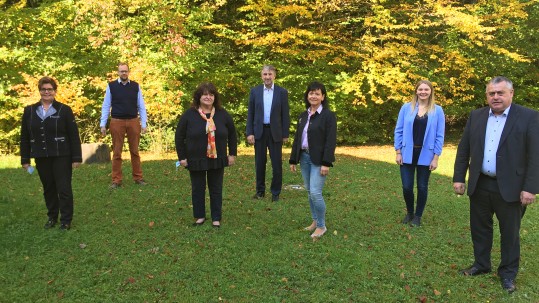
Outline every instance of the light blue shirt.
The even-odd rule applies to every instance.
[[[314,113],[311,113],[311,109],[310,106],[307,110],[308,114],[308,119],[302,133],[302,149],[307,150],[309,149],[308,139],[308,135],[307,134],[310,122],[310,119],[313,114],[314,116]],[[321,103],[320,105],[316,111],[319,115],[321,112],[323,107]]]
[[[270,89],[268,89],[264,84],[263,88],[264,92],[263,94],[264,112],[264,118],[263,123],[266,124],[270,124],[271,109],[272,105],[274,90],[274,85],[273,83]]]
[[[505,125],[510,107],[509,107],[500,115],[494,115],[490,109],[486,127],[485,140],[484,153],[481,171],[484,174],[494,177],[496,176],[496,155],[502,132]]]
[[[56,113],[56,109],[52,106],[52,102],[51,104],[47,111],[45,111],[43,105],[39,106],[36,110],[36,114],[40,117],[42,121],[49,117],[50,116],[54,115]]]
[[[111,95],[109,86],[107,84],[106,92],[103,103],[102,108],[102,113],[100,121],[100,127],[105,127],[110,114],[111,102]],[[142,95],[142,91],[139,84],[139,88],[137,102],[138,111],[140,116],[141,124],[142,128],[147,128],[147,115],[145,107],[144,99]],[[120,78],[118,82],[123,85]],[[128,79],[128,83],[130,82]]]

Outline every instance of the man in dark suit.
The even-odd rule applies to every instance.
[[[489,106],[472,111],[468,120],[461,140],[458,147],[454,168],[453,185],[456,194],[464,194],[466,173],[469,169],[467,193],[470,199],[470,223],[475,261],[472,266],[461,271],[462,275],[473,276],[491,272],[491,252],[493,240],[493,213],[498,218],[501,238],[501,261],[497,271],[503,288],[510,293],[516,290],[515,281],[519,266],[520,250],[519,230],[526,205],[533,203],[539,190],[539,112],[512,103],[513,93],[513,83],[505,77],[495,77],[487,83],[486,94]]]
[[[249,144],[254,144],[255,150],[256,184],[256,193],[253,198],[260,199],[265,196],[265,176],[267,157],[267,150],[269,150],[273,173],[271,185],[272,201],[277,202],[282,188],[282,144],[288,140],[290,120],[289,115],[288,90],[274,84],[276,73],[276,68],[270,65],[264,65],[260,74],[264,83],[251,89],[249,98],[247,123],[246,130],[247,140]]]

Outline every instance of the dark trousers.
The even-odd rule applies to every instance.
[[[71,224],[73,213],[73,197],[71,181],[72,177],[72,164],[71,157],[58,157],[36,158],[35,160],[37,169],[44,191],[44,197],[48,211],[48,217],[52,220],[57,221],[59,214],[61,215],[60,222],[66,224]]]
[[[210,208],[212,221],[220,221],[222,213],[222,192],[223,184],[224,168],[214,169],[204,171],[190,171],[190,176],[192,188],[192,196],[193,214],[195,218],[205,218],[205,201],[206,179],[210,196]]]
[[[256,179],[256,193],[265,193],[265,180],[267,157],[267,150],[269,150],[272,168],[272,172],[271,193],[274,195],[279,195],[282,187],[282,141],[278,142],[274,141],[269,127],[264,127],[262,136],[259,140],[255,140],[255,157]]]
[[[421,217],[426,206],[428,194],[428,184],[431,172],[428,166],[409,164],[404,164],[400,166],[401,178],[404,198],[408,214],[414,214],[414,206],[415,202],[414,189],[414,175],[417,170],[417,206],[415,209],[415,216]]]
[[[493,241],[493,213],[498,219],[501,238],[501,260],[498,270],[498,277],[503,278],[515,279],[518,272],[520,253],[520,242],[519,233],[523,212],[523,208],[520,201],[512,202],[508,202],[504,201],[499,192],[497,180],[483,175],[480,175],[474,194],[470,198],[470,221],[471,233],[473,244],[475,261],[474,266],[480,269],[491,269],[491,252]]]

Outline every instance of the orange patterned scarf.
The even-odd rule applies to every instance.
[[[215,124],[213,120],[213,117],[215,113],[215,107],[213,107],[209,118],[207,118],[205,113],[203,112],[201,108],[197,109],[201,117],[207,122],[206,125],[206,133],[208,134],[207,155],[208,158],[217,158],[217,154],[215,142],[215,132],[216,128]]]

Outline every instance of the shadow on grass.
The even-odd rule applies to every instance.
[[[495,275],[467,278],[459,277],[457,270],[472,263],[473,259],[468,224],[468,199],[452,194],[450,178],[435,173],[431,176],[429,198],[421,228],[411,228],[399,223],[404,211],[398,167],[392,164],[339,154],[335,168],[331,169],[324,192],[327,206],[328,233],[319,241],[313,242],[302,228],[311,222],[305,191],[289,188],[302,183],[301,174],[288,172],[288,165],[284,163],[284,189],[279,203],[272,203],[270,196],[263,200],[251,200],[255,186],[253,156],[239,156],[237,165],[225,170],[222,229],[214,229],[208,224],[193,228],[189,175],[185,169],[176,170],[173,160],[142,161],[147,186],[133,185],[128,161],[124,162],[124,186],[117,190],[109,190],[111,164],[85,165],[73,172],[75,211],[72,231],[42,230],[47,218],[38,174],[28,175],[18,168],[0,169],[0,176],[4,182],[0,197],[1,253],[0,297],[9,302],[23,301],[50,302],[65,300],[70,302],[139,301],[180,302],[345,302],[415,302],[419,301],[454,302],[488,301],[493,302],[526,302],[539,300],[538,272],[539,264],[534,258],[538,240],[535,207],[530,209],[523,220],[521,271],[518,280],[519,290],[511,296],[503,292]],[[499,261],[498,233],[492,258],[495,267]],[[267,181],[272,177],[269,163]]]

